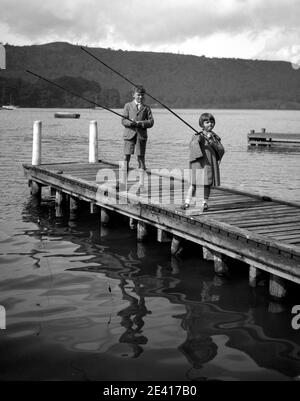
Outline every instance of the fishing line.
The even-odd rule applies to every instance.
[[[195,132],[197,133],[200,131],[198,131],[171,109],[149,93],[150,92],[145,91],[146,94],[155,101],[170,112],[186,125]],[[89,55],[95,59],[109,69],[124,79],[132,85],[135,86],[137,85],[132,81],[127,78],[122,74],[105,63],[93,54],[81,46],[80,48]]]
[[[135,123],[135,121],[134,121],[129,118],[118,113],[107,107],[95,102],[80,95],[70,90],[69,90],[58,84],[29,70],[26,70],[28,73],[53,85],[76,97],[80,98],[88,102],[104,109],[122,118],[124,118],[128,120],[133,123]]]

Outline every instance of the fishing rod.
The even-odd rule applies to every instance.
[[[26,70],[26,72],[53,85],[54,85],[70,94],[71,94],[76,97],[80,98],[88,102],[104,109],[122,118],[124,118],[128,120],[133,123],[135,123],[135,121],[134,121],[129,118],[118,113],[107,107],[97,103],[78,94],[72,91],[67,89],[60,85],[54,82],[35,73],[29,70]]]
[[[109,69],[124,79],[132,85],[135,86],[137,85],[122,74],[111,67],[105,63],[93,54],[81,46],[81,49]],[[149,93],[150,92],[145,91],[150,98],[151,98],[158,103],[163,107],[169,111],[186,125],[190,128],[195,132],[197,133],[200,131],[198,131],[183,119],[180,116],[167,106],[161,102]]]

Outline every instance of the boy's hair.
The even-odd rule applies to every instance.
[[[199,119],[199,124],[202,129],[203,127],[203,123],[206,121],[213,122],[215,125],[215,120],[214,116],[210,113],[205,113],[201,114],[201,115]]]
[[[144,94],[146,92],[144,87],[142,86],[144,85],[139,84],[137,86],[136,84],[133,88],[133,94],[137,92],[137,93],[141,93]]]

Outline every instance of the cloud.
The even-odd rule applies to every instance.
[[[300,64],[300,47],[299,30],[297,29],[283,30],[285,29],[274,29],[274,31],[267,36],[264,42],[264,46],[256,55],[257,58],[263,58],[275,60],[287,60],[294,64]],[[276,40],[273,39],[276,38]]]
[[[51,41],[66,41],[94,46],[156,51],[160,49],[176,48],[181,49],[190,48],[192,43],[198,44],[200,50],[195,47],[192,54],[201,54],[201,47],[215,38],[222,40],[232,41],[237,50],[236,58],[240,50],[245,54],[244,43],[249,42],[249,56],[268,57],[298,57],[300,40],[298,17],[300,13],[300,2],[296,0],[192,0],[90,0],[52,0],[41,2],[37,0],[0,0],[0,40],[5,41],[14,39],[19,44],[43,43]],[[276,45],[278,38],[288,37],[294,42]],[[216,42],[215,48],[217,57],[220,47]],[[241,38],[241,46],[236,46]]]

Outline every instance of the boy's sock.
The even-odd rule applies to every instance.
[[[139,169],[139,185],[140,187],[144,187],[145,171],[144,169]]]
[[[189,204],[190,205],[194,205],[196,203],[196,199],[195,196],[191,196],[193,197],[187,197],[185,201],[185,203]]]

